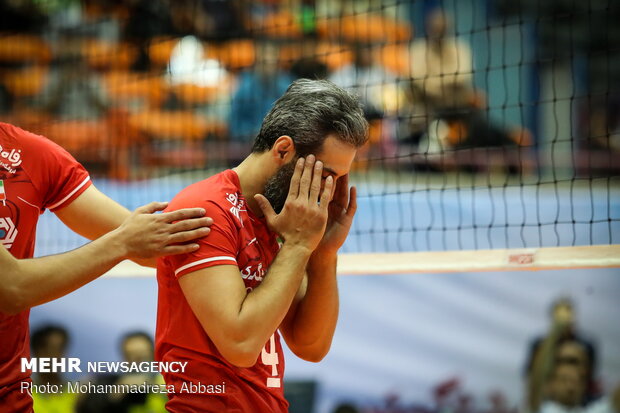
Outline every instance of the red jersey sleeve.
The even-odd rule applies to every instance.
[[[67,151],[55,143],[44,137],[29,133],[25,137],[31,146],[31,151],[38,159],[37,165],[32,172],[36,177],[35,184],[41,192],[42,196],[43,207],[55,211],[68,205],[80,195],[92,184],[88,173],[82,165]]]
[[[229,212],[223,209],[214,202],[210,201],[203,205],[206,211],[206,215],[212,218],[214,222],[210,232],[207,236],[197,241],[200,247],[197,251],[191,253],[165,257],[174,273],[177,278],[189,273],[205,268],[218,265],[237,265],[238,243],[239,236],[237,227]]]

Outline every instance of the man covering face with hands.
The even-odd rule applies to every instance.
[[[356,190],[348,185],[348,174],[356,152],[367,140],[367,124],[358,100],[349,93],[329,82],[302,79],[294,82],[266,115],[250,155],[237,167],[187,187],[172,200],[168,210],[190,207],[203,207],[214,221],[210,235],[198,241],[199,249],[191,253],[160,259],[158,263],[159,300],[155,355],[160,361],[189,360],[186,372],[164,374],[167,384],[175,386],[166,408],[173,412],[189,411],[226,412],[285,412],[288,406],[283,394],[284,361],[280,333],[294,354],[305,360],[319,362],[329,351],[338,315],[338,297],[336,277],[337,252],[347,237],[356,209]]]

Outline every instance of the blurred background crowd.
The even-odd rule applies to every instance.
[[[342,400],[329,411],[335,413],[601,413],[620,413],[620,384],[605,389],[598,376],[599,342],[578,326],[575,305],[570,297],[561,296],[549,304],[548,330],[530,340],[529,345],[523,342],[523,353],[515,357],[524,361],[520,374],[523,385],[523,401],[513,401],[498,387],[488,389],[486,395],[474,394],[467,389],[467,376],[456,375],[440,381],[430,388],[429,403],[404,401],[398,392],[388,392],[382,400],[366,403],[355,400]],[[100,392],[72,393],[66,391],[61,394],[34,393],[36,413],[164,413],[167,399],[164,393],[131,393],[125,390]],[[98,385],[138,386],[143,384],[158,385],[165,383],[159,374],[134,373],[120,374],[89,374],[79,377],[67,377],[60,373],[35,373],[32,380],[36,384],[62,385],[66,390],[68,381]],[[69,331],[60,324],[41,324],[31,334],[32,357],[68,357],[71,343]],[[128,331],[118,338],[118,359],[132,363],[150,362],[154,360],[154,344],[151,334],[145,331]],[[289,380],[285,383],[285,392],[292,413],[311,413],[316,411],[317,388],[320,384],[315,380]],[[80,331],[71,332],[79,336]],[[614,343],[600,343],[613,346]]]
[[[620,30],[610,23],[620,18],[617,2],[552,0],[547,2],[495,0],[440,1],[436,0],[285,0],[4,0],[0,4],[0,118],[46,136],[70,150],[93,173],[112,178],[127,179],[158,175],[171,171],[227,166],[242,158],[260,126],[263,116],[292,80],[302,77],[327,78],[361,95],[371,127],[371,141],[359,157],[359,167],[406,168],[435,172],[457,170],[602,176],[618,171],[620,100],[618,92],[620,59],[613,45],[620,41]]]

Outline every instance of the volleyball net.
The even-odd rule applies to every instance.
[[[620,18],[620,5],[611,1],[447,1],[314,1],[173,2],[165,8],[145,8],[143,3],[82,2],[65,11],[61,2],[38,2],[36,13],[29,14],[32,25],[4,21],[0,36],[1,119],[50,138],[69,150],[90,170],[99,188],[130,209],[153,200],[168,200],[187,185],[233,165],[246,155],[266,111],[292,80],[302,77],[326,78],[360,95],[370,126],[370,143],[359,152],[351,174],[360,196],[358,214],[342,252],[339,271],[348,274],[469,271],[620,266],[620,29],[612,24]],[[43,217],[36,252],[40,255],[64,251],[84,243],[52,217]],[[144,271],[125,263],[115,273],[138,276]]]

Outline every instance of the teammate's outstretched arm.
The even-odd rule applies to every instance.
[[[321,193],[322,162],[315,162],[315,157],[309,154],[308,159],[299,158],[291,182],[286,202],[280,214],[274,212],[266,198],[261,195],[255,196],[265,215],[271,230],[281,235],[284,242],[261,284],[250,292],[247,291],[237,265],[220,265],[202,269],[182,276],[179,283],[190,306],[208,335],[226,360],[239,367],[249,367],[255,364],[259,354],[270,336],[279,328],[298,290],[311,254],[324,235],[328,214],[328,205],[332,193],[333,179],[329,176]]]
[[[117,228],[130,216],[131,212],[126,208],[104,194],[92,185],[77,198],[64,208],[55,211],[56,215],[65,225],[78,234],[90,240],[94,240],[111,231]],[[132,260],[141,265],[152,267],[156,267],[156,258],[135,258]],[[191,229],[197,228],[190,225]],[[191,217],[200,217],[196,215]]]
[[[197,244],[176,245],[207,235],[210,230],[207,226],[211,224],[211,219],[204,217],[205,209],[195,208],[159,214],[153,213],[165,209],[168,203],[154,202],[137,209],[127,217],[121,226],[90,243],[78,249],[62,254],[40,258],[17,260],[4,247],[0,247],[0,312],[13,314],[58,298],[75,290],[98,277],[124,259],[147,259],[164,255],[171,255],[192,252],[198,248]]]

